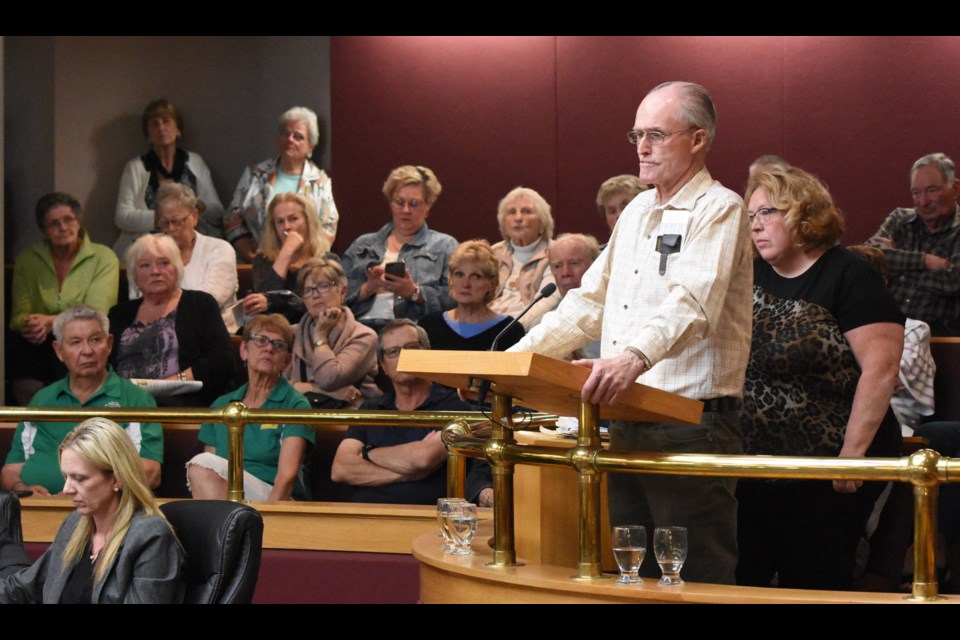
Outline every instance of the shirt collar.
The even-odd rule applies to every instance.
[[[953,216],[948,224],[942,229],[936,232],[931,233],[917,212],[917,208],[909,209],[906,218],[907,223],[915,223],[919,225],[923,232],[929,235],[937,235],[960,227],[960,203],[958,203]]]
[[[103,396],[120,401],[120,390],[117,382],[118,378],[115,374],[111,366],[107,364],[107,376],[101,385],[85,402],[81,403],[72,392],[69,382],[69,375],[60,381],[59,380],[60,388],[58,391],[58,396],[68,396],[79,406],[85,406],[89,405],[99,397]]]
[[[674,196],[660,207],[663,209],[677,209],[681,210],[692,211],[696,205],[697,200],[705,194],[709,186],[712,182],[712,177],[705,166],[685,184],[681,188]]]

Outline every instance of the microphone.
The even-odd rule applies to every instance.
[[[497,351],[497,347],[500,340],[511,328],[515,326],[524,315],[537,303],[541,300],[552,295],[556,291],[557,287],[554,283],[547,283],[541,290],[531,303],[504,328],[495,338],[491,344],[489,351]],[[485,379],[481,381],[478,390],[478,404],[483,404],[491,386],[491,381]]]
[[[516,325],[523,316],[530,311],[533,306],[541,300],[552,295],[556,291],[557,287],[554,283],[547,283],[541,290],[531,303],[498,334],[491,344],[489,351],[496,351],[499,341],[512,327]]]

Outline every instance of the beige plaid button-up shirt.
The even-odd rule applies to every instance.
[[[749,226],[741,198],[712,179],[705,167],[663,206],[657,203],[655,189],[642,193],[624,210],[605,250],[583,277],[581,287],[566,294],[560,306],[509,351],[532,351],[560,358],[596,339],[600,339],[602,358],[618,356],[627,347],[637,347],[653,365],[637,382],[700,400],[724,396],[741,397],[750,347],[752,320],[752,252]],[[669,222],[687,224],[678,251],[667,256],[660,274],[662,258],[658,242],[665,213]]]

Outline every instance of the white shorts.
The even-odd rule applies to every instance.
[[[248,472],[244,470],[244,500],[267,501],[274,486],[254,476]],[[197,455],[188,462],[186,466],[193,465],[208,469],[214,472],[225,480],[227,479],[228,460],[209,452],[204,452]],[[189,472],[187,478],[187,485],[190,490]]]

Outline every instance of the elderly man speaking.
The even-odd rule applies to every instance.
[[[31,400],[30,407],[61,408],[126,407],[155,407],[156,403],[149,393],[117,375],[107,364],[112,345],[107,317],[100,311],[82,303],[61,313],[53,320],[54,350],[69,372],[67,377],[40,390]],[[13,437],[12,447],[0,472],[0,485],[7,490],[28,490],[40,495],[56,494],[62,490],[64,482],[60,469],[58,452],[61,441],[76,426],[75,422],[34,422],[26,421],[18,424]],[[160,424],[131,422],[123,425],[138,451],[148,481],[153,489],[160,484],[163,455],[163,436]]]
[[[685,453],[740,453],[739,409],[750,346],[752,302],[752,256],[748,224],[741,198],[712,179],[704,164],[715,131],[716,113],[712,100],[704,87],[688,82],[669,82],[654,88],[640,104],[633,129],[626,134],[638,152],[641,181],[655,186],[634,199],[622,213],[606,250],[583,276],[580,288],[567,293],[558,308],[509,351],[534,351],[558,358],[594,340],[601,339],[601,358],[573,361],[592,370],[582,390],[582,397],[592,403],[613,404],[634,381],[705,402],[704,413],[700,425],[614,422],[610,428],[613,450]],[[735,479],[611,473],[609,493],[611,523],[653,526],[685,525],[689,531],[689,555],[682,572],[688,580],[733,584],[737,559]],[[641,571],[646,575],[659,575],[650,553]]]

